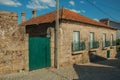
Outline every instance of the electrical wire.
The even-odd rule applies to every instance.
[[[112,19],[116,21],[119,21],[113,17],[100,8],[93,3],[88,0],[86,0],[86,1],[97,9],[102,13],[107,16],[108,16]]]
[[[119,12],[120,12],[120,9],[117,9],[110,6],[105,5],[101,3],[99,4],[98,5],[109,9],[113,11],[113,10]]]

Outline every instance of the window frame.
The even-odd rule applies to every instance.
[[[106,47],[106,33],[103,33],[103,44],[102,42],[103,45],[101,46]]]
[[[95,33],[94,32],[90,32],[90,46],[88,46],[92,49],[94,45],[94,43],[93,45]],[[91,39],[91,33],[93,35],[93,39]],[[92,40],[92,41],[91,42],[91,40]]]
[[[79,47],[80,47],[80,31],[73,31],[73,38],[72,38],[72,50],[74,53],[75,51],[80,51]],[[76,49],[76,42],[78,47],[78,50]],[[77,39],[77,40],[74,40]],[[77,33],[77,34],[76,33]],[[76,36],[77,36],[77,37]],[[76,38],[75,38],[76,37]]]
[[[113,42],[114,38],[112,33],[110,36],[110,46],[113,46]]]

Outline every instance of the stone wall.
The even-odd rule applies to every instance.
[[[103,33],[106,33],[106,39],[110,41],[110,35],[113,34],[114,38],[115,41],[116,39],[116,30],[108,29],[109,28],[100,27],[92,25],[91,25],[80,23],[65,21],[61,23],[60,27],[61,31],[60,29],[59,47],[60,45],[59,50],[59,60],[60,66],[61,66],[67,63],[86,63],[90,61],[89,57],[90,59],[89,53],[92,52],[96,55],[101,57],[106,58],[106,54],[107,50],[110,50],[111,56],[110,54],[110,58],[114,58],[116,54],[116,49],[115,45],[114,48],[110,49],[112,48],[108,47],[104,50],[102,48]],[[86,47],[86,49],[82,51],[80,51],[75,55],[71,54],[73,53],[72,50],[73,31],[80,31],[80,39],[81,41],[85,41]],[[95,35],[94,39],[97,41],[99,41],[100,45],[100,47],[95,50],[90,50],[89,48],[90,32],[94,32],[94,37]]]
[[[55,34],[54,33],[54,28],[52,26],[50,29],[50,36],[51,34],[50,41],[50,48],[51,60],[51,67],[54,67],[54,43],[55,39],[54,41],[55,36],[54,38]]]
[[[26,70],[27,72],[28,68],[28,50],[27,35],[25,35],[24,30],[24,28],[18,25],[18,18],[17,14],[12,12],[0,11],[0,39],[1,37],[0,42],[0,74],[4,74],[9,73],[18,72]]]
[[[27,58],[25,54],[26,54],[27,50],[0,50],[0,74],[3,74],[17,72],[26,71],[26,64],[27,66],[26,62]]]
[[[15,29],[18,24],[17,23],[18,19],[17,21],[18,17],[17,19],[17,14],[12,12],[10,12],[0,11],[0,35],[1,39],[5,39],[6,38],[12,34],[12,31],[13,33]]]

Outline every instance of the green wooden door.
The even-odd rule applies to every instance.
[[[107,50],[106,57],[109,58],[110,58],[110,50]]]
[[[32,37],[30,37],[29,40],[29,68],[30,72],[32,70],[43,68],[50,67],[50,39],[48,38]]]

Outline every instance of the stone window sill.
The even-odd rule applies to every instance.
[[[102,50],[107,50],[107,47],[103,47]]]
[[[71,53],[73,54],[71,55],[76,55],[84,53],[84,51],[76,51]]]
[[[110,49],[114,49],[114,46],[111,46]]]
[[[116,45],[116,47],[120,47],[120,45]]]
[[[98,48],[96,49],[90,49],[89,52],[95,52],[99,49]]]

